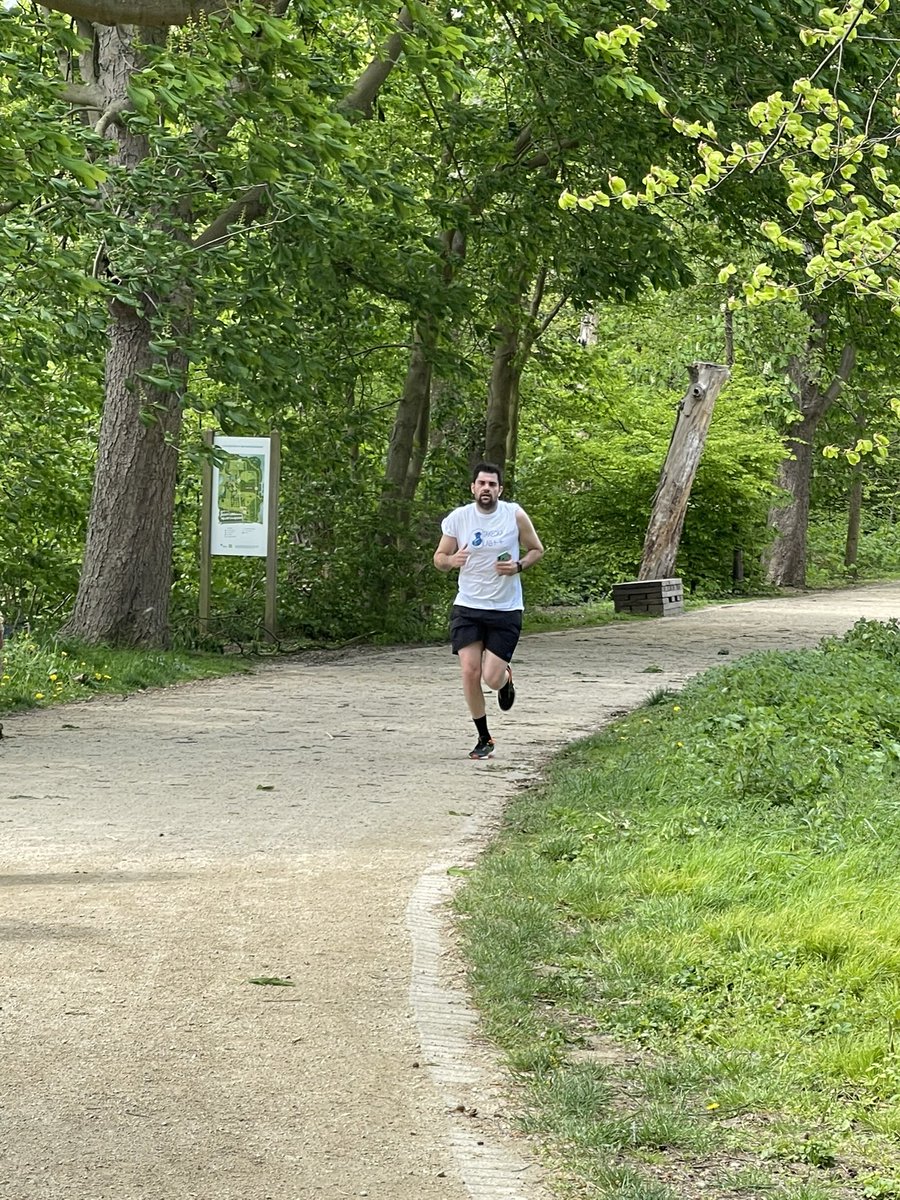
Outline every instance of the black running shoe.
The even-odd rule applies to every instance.
[[[492,757],[495,749],[493,738],[480,739],[474,748],[469,754],[469,758],[475,760],[487,759]]]
[[[507,711],[512,708],[515,701],[515,689],[513,681],[511,668],[508,667],[508,676],[507,681],[499,690],[497,694],[498,698],[498,703],[501,710]]]

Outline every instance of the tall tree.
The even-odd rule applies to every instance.
[[[798,419],[791,425],[786,438],[787,456],[779,468],[778,483],[787,496],[786,501],[772,509],[769,521],[776,535],[766,554],[767,581],[777,586],[804,587],[806,580],[806,551],[812,464],[819,424],[849,379],[856,360],[857,348],[851,341],[844,342],[836,370],[823,379],[822,373],[827,370],[824,352],[827,347],[828,323],[825,315],[818,311],[812,317],[812,329],[804,354],[792,356],[789,371]]]
[[[228,289],[229,273],[239,258],[238,242],[258,226],[303,217],[303,194],[316,174],[351,158],[354,139],[350,117],[367,113],[402,49],[398,29],[410,27],[407,10],[383,15],[324,70],[312,45],[319,33],[310,10],[291,15],[279,4],[271,11],[244,7],[201,14],[200,6],[137,4],[127,10],[134,23],[106,25],[119,5],[80,3],[65,9],[78,19],[74,30],[51,12],[41,19],[20,11],[3,18],[59,49],[65,76],[59,95],[74,108],[75,125],[58,106],[57,121],[79,131],[81,159],[59,156],[63,166],[86,182],[82,230],[96,238],[91,273],[101,281],[108,301],[104,410],[82,575],[68,633],[93,641],[157,644],[167,639],[175,478],[191,338],[195,324],[240,298]],[[345,15],[330,9],[327,18],[344,33],[351,27]]]

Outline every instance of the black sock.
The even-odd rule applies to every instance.
[[[485,715],[478,718],[473,718],[478,734],[480,741],[485,741],[490,739],[490,735],[488,730],[487,717]]]

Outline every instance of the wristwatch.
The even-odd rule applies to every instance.
[[[523,568],[524,570],[523,565],[521,560],[517,560],[517,572],[522,574]]]

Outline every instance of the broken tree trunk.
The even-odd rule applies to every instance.
[[[727,367],[706,363],[694,363],[688,368],[691,384],[679,405],[675,425],[666,459],[654,498],[651,516],[645,539],[638,579],[644,580],[668,578],[673,573],[692,485],[702,453],[716,399],[729,374]]]

